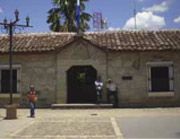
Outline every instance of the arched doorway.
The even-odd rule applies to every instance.
[[[92,66],[72,66],[67,72],[67,103],[95,103],[96,101],[96,92],[94,82],[96,80],[97,72]]]

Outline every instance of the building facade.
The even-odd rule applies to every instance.
[[[18,103],[22,106],[27,106],[28,104],[27,95],[30,85],[34,85],[38,95],[38,100],[37,105],[40,107],[48,107],[52,104],[63,103],[96,103],[96,94],[94,84],[97,76],[101,76],[105,86],[107,78],[112,79],[118,86],[118,91],[119,107],[136,107],[159,106],[180,106],[180,100],[180,31],[178,30],[165,30],[163,31],[113,31],[105,32],[85,33],[81,35],[78,35],[74,33],[55,33],[33,34],[23,34],[15,35],[13,41],[13,102]],[[1,34],[0,39],[0,106],[9,103],[9,62],[8,49],[9,43],[8,36]],[[104,85],[103,98],[103,102],[106,103],[106,90]]]

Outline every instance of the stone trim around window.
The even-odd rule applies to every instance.
[[[12,64],[12,69],[16,69],[17,71],[17,93],[13,93],[13,95],[14,95],[17,96],[15,95],[19,96],[17,94],[19,93],[21,80],[21,70],[22,66],[18,64],[14,64],[13,66]],[[9,65],[5,64],[4,65],[0,65],[0,99],[2,95],[3,96],[9,95],[9,93],[5,93],[1,92],[1,70],[6,69],[8,70],[9,69]]]
[[[169,61],[162,61],[160,62],[147,62],[146,66],[147,68],[147,87],[148,97],[171,97],[175,96],[174,87],[174,82],[173,67],[173,62]],[[170,90],[168,91],[157,92],[155,91],[156,92],[152,91],[154,92],[150,91],[152,90],[151,79],[151,67],[163,67],[165,66],[169,67],[169,80]]]
[[[7,94],[0,93],[0,98],[9,98],[10,96],[10,94],[5,93]],[[20,98],[22,96],[19,94],[13,94],[13,98]]]
[[[175,96],[175,92],[148,92],[148,97],[174,97]]]

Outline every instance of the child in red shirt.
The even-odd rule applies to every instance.
[[[34,87],[32,84],[30,87],[30,93],[29,91],[28,96],[30,107],[30,117],[35,117],[35,105],[36,97],[36,93],[34,89]]]

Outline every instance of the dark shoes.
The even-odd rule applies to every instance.
[[[32,115],[29,117],[34,118],[35,118],[35,115]]]

